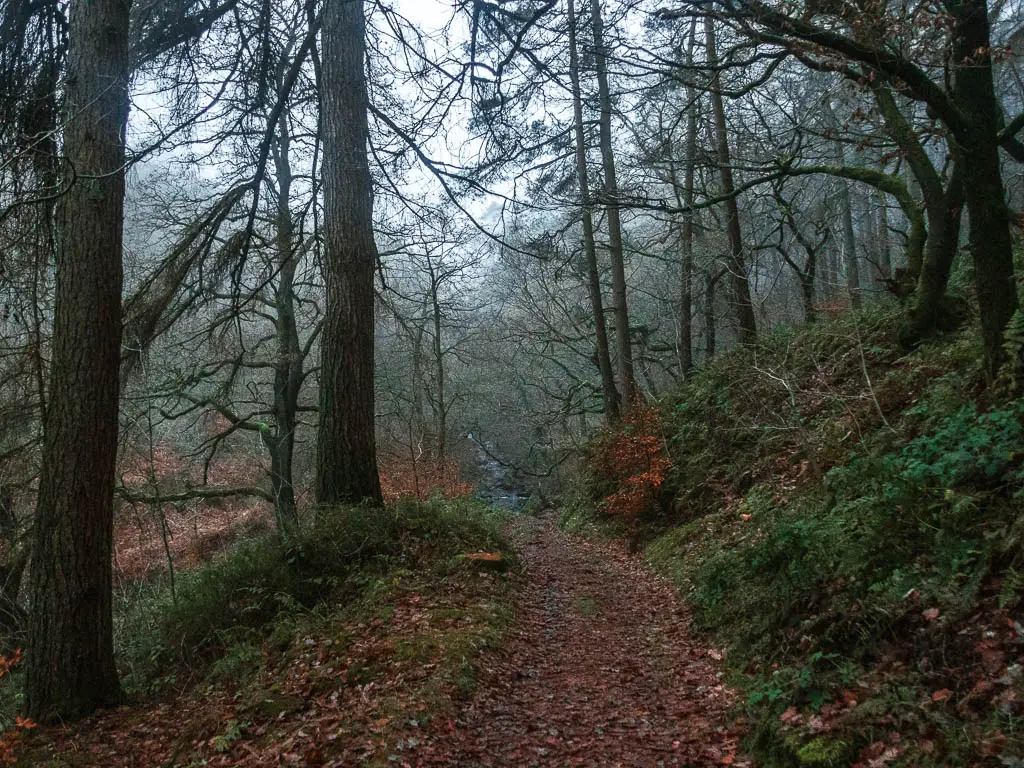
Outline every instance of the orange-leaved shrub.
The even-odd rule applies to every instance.
[[[602,505],[607,513],[633,523],[646,511],[653,502],[657,491],[663,484],[671,463],[666,453],[664,442],[658,432],[659,419],[657,410],[650,407],[635,408],[619,426],[606,432],[597,443],[593,463],[594,471],[615,490],[603,498]]]
[[[17,715],[14,725],[0,736],[0,765],[15,765],[18,761],[18,753],[24,733],[37,725],[31,720]],[[4,677],[21,661],[22,655],[21,649],[17,649],[12,655],[0,655],[0,678]]]

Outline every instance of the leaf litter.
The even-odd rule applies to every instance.
[[[384,599],[387,610],[378,616],[345,619],[330,630],[297,636],[288,652],[274,659],[265,650],[262,671],[242,689],[207,683],[158,701],[143,701],[98,714],[75,725],[36,729],[29,744],[29,764],[147,768],[151,766],[308,766],[328,768],[364,766],[567,767],[752,765],[739,753],[740,729],[729,718],[736,696],[722,681],[721,654],[690,633],[686,609],[670,585],[616,543],[594,543],[560,531],[550,520],[521,517],[511,524],[510,533],[523,567],[510,576],[471,569],[433,584],[416,578],[396,583]]]

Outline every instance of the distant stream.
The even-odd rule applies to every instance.
[[[480,487],[479,496],[494,507],[516,511],[521,510],[530,498],[530,491],[516,471],[502,462],[497,448],[492,442],[487,442],[482,445],[476,444],[475,462],[480,478]]]

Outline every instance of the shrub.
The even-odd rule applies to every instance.
[[[636,409],[618,426],[605,432],[596,443],[592,460],[593,471],[615,489],[604,497],[601,505],[608,514],[633,523],[652,508],[659,489],[671,464],[665,452],[664,442],[659,433],[659,417],[655,408]]]

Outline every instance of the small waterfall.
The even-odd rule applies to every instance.
[[[512,510],[520,510],[530,498],[530,493],[516,470],[501,461],[497,447],[489,441],[484,443],[477,443],[475,463],[480,476],[480,496],[494,507]]]

